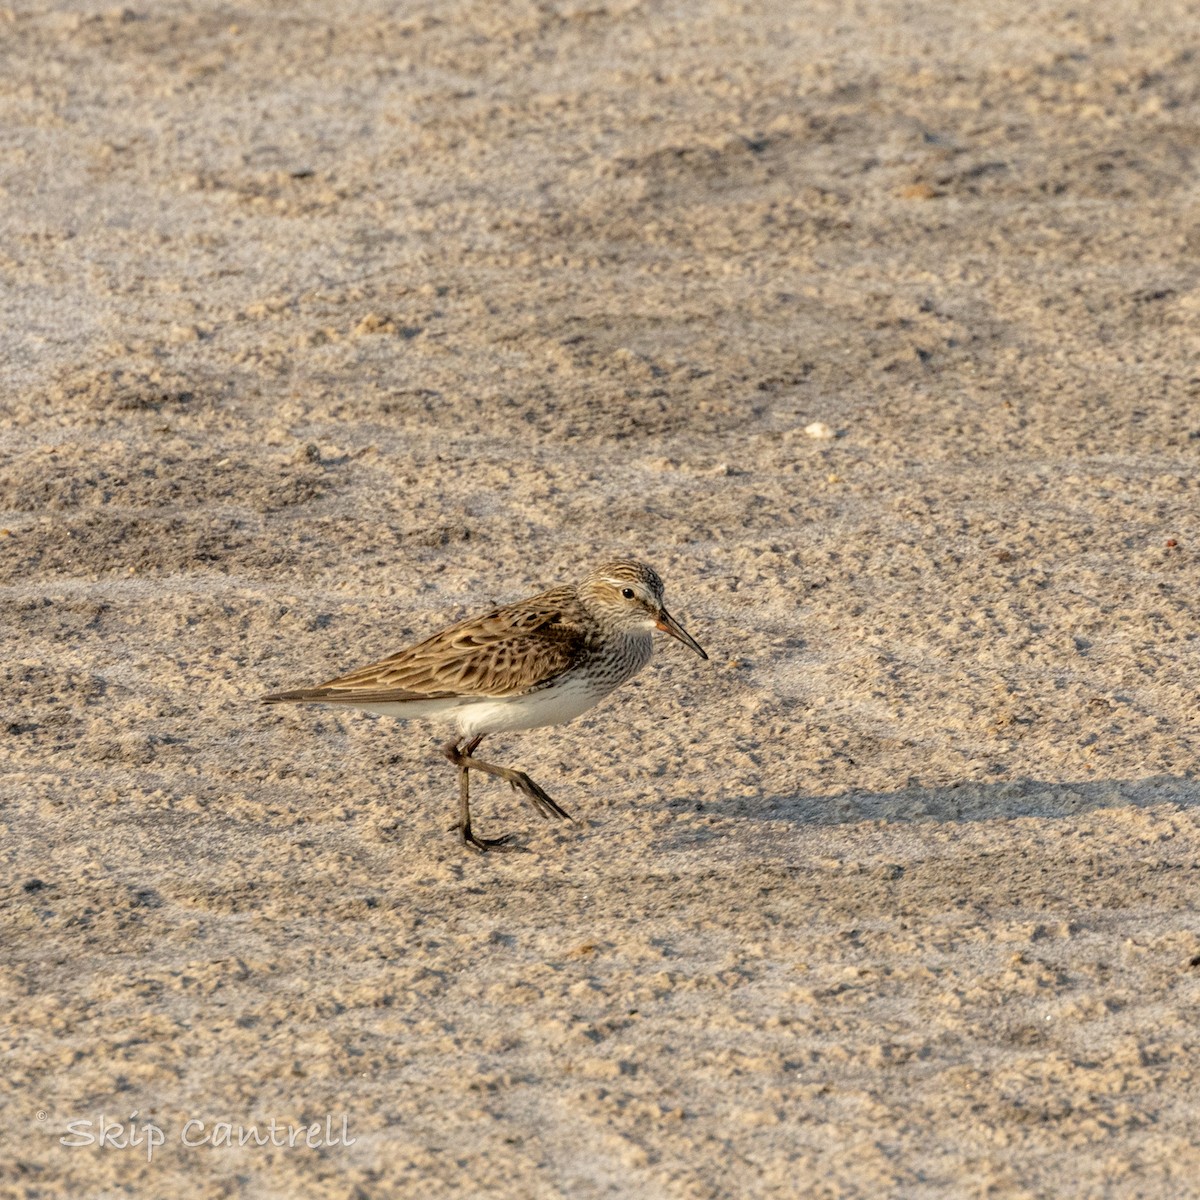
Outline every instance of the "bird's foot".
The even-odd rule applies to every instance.
[[[474,834],[469,826],[465,828],[457,827],[460,841],[464,847],[468,848],[478,853],[484,853],[489,849],[507,844],[511,839],[512,835],[505,835],[495,838],[482,838]]]

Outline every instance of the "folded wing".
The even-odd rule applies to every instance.
[[[311,701],[357,705],[476,696],[506,696],[522,694],[542,687],[577,661],[585,639],[578,606],[571,588],[560,588],[458,623],[401,652],[313,688],[292,690],[265,697],[264,702]]]

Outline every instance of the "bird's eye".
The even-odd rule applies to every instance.
[[[633,589],[627,587],[622,590],[622,596],[630,601],[635,598],[635,593]]]

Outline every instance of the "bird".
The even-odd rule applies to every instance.
[[[457,769],[459,785],[457,833],[462,846],[480,853],[509,842],[512,835],[483,839],[472,830],[469,799],[469,772],[474,771],[504,779],[545,818],[573,820],[527,773],[478,759],[475,753],[486,736],[567,723],[588,710],[649,663],[654,631],[664,632],[707,660],[705,649],[665,610],[663,582],[657,572],[642,562],[624,558],[599,563],[575,585],[561,585],[448,626],[415,645],[317,686],[278,692],[262,697],[263,704],[316,702],[404,719],[421,718],[453,723],[458,733],[441,751]]]

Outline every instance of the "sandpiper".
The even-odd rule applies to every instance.
[[[479,760],[473,756],[484,736],[563,723],[576,718],[642,669],[651,657],[653,629],[667,632],[707,660],[706,652],[663,608],[663,582],[653,569],[637,561],[621,559],[597,565],[577,586],[561,586],[447,627],[418,644],[317,687],[286,691],[263,697],[263,703],[318,702],[362,709],[368,712],[404,718],[431,718],[455,722],[460,736],[443,747],[443,753],[459,769],[459,837],[464,845],[479,852],[508,841],[508,836],[482,839],[471,830],[468,775],[471,769],[499,777],[524,794],[544,818],[573,819],[526,773]]]

